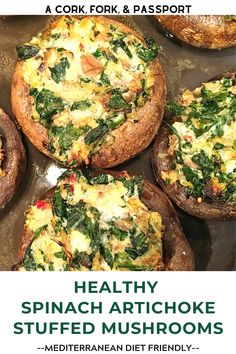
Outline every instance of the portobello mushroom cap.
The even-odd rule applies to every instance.
[[[15,125],[4,111],[0,108],[0,137],[1,137],[3,146],[2,147],[4,156],[1,165],[4,174],[0,179],[0,209],[4,208],[7,203],[11,200],[18,186],[25,171],[26,164],[26,160],[25,151],[21,139],[20,135]]]
[[[167,151],[169,145],[170,125],[164,120],[160,128],[153,146],[151,157],[152,164],[155,177],[165,193],[173,200],[175,204],[187,213],[202,219],[221,219],[236,218],[236,203],[232,202],[226,203],[218,201],[210,202],[205,201],[198,203],[197,199],[192,196],[188,196],[185,187],[181,185],[178,181],[172,184],[167,185],[161,176],[161,172],[171,170],[174,157],[168,154]],[[224,77],[231,79],[234,81],[236,80],[236,73],[232,72],[229,72],[215,76],[208,82],[222,79]],[[180,119],[179,118],[171,116],[172,123]]]
[[[166,31],[170,33],[184,42],[193,46],[204,48],[213,49],[221,49],[229,47],[236,45],[236,21],[234,20],[231,21],[226,19],[225,16],[202,15],[194,16],[196,15],[184,16],[171,16],[161,15],[155,17],[160,23]]]
[[[162,240],[163,248],[163,259],[164,269],[159,270],[174,271],[191,271],[195,270],[195,264],[193,252],[184,234],[175,210],[169,199],[167,197],[161,190],[145,179],[141,197],[142,202],[146,205],[149,210],[158,212],[162,216],[163,230],[163,236]],[[33,238],[33,234],[26,227],[24,229],[18,253],[18,262],[21,263],[24,257],[25,253]],[[95,170],[90,172],[92,176],[97,176],[102,173],[102,174],[106,173],[111,175],[116,178],[123,177],[127,177],[127,171],[122,172],[105,170]],[[53,186],[40,200],[50,201],[52,200],[55,188]],[[13,266],[12,270],[17,270],[18,264]]]

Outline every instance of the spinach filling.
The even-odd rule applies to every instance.
[[[79,45],[74,36],[70,36],[70,32],[74,33],[76,25],[82,20],[74,21],[66,19],[67,30],[64,36],[63,29],[56,26],[52,33],[48,32],[45,38],[40,34],[32,39],[33,41],[17,47],[18,58],[24,60],[32,58],[36,56],[35,61],[29,61],[29,65],[25,63],[26,80],[31,88],[30,92],[35,110],[39,114],[34,116],[48,130],[49,140],[47,148],[49,152],[61,162],[69,166],[73,166],[81,159],[87,163],[91,154],[102,145],[108,133],[123,124],[130,117],[135,122],[135,114],[139,107],[143,107],[148,99],[151,79],[148,82],[149,74],[149,65],[157,54],[157,47],[153,39],[147,37],[144,44],[131,33],[124,33],[116,26],[110,25],[106,33],[106,39],[107,45],[102,46],[100,41],[96,42],[96,37],[100,35],[100,31],[96,31],[96,21],[91,27],[91,33],[88,33],[88,40],[85,46],[83,39]],[[93,68],[93,61],[87,64],[85,58],[85,70],[81,62],[79,70],[76,69],[77,51],[81,54],[88,55],[100,60],[103,66],[95,77],[86,72],[86,65]],[[137,82],[139,82],[133,91],[125,84],[126,74],[129,70],[129,61],[136,80],[136,71],[140,72]],[[75,111],[87,111],[84,118],[89,122],[79,129],[71,126],[77,120],[83,120],[83,115]],[[85,99],[76,94],[73,101],[73,89],[78,86],[78,91],[85,92]],[[65,37],[70,45],[70,56],[65,56],[69,51],[62,46]],[[63,91],[71,91],[67,96],[63,97]],[[97,89],[96,96],[92,93],[94,85]],[[76,142],[80,146],[78,154],[74,153],[77,148]],[[101,109],[96,107],[98,102],[103,105]],[[65,120],[63,115],[59,114],[65,111]],[[86,93],[91,89],[91,95]],[[37,69],[36,61],[40,64]],[[36,82],[40,82],[38,88]],[[45,46],[49,42],[49,47]],[[127,60],[123,62],[125,56]]]
[[[82,200],[76,203],[72,202],[72,198],[74,194],[74,183],[86,183],[90,186],[114,184],[118,182],[123,184],[126,190],[123,198],[132,197],[139,197],[142,191],[143,181],[142,177],[116,178],[107,174],[102,174],[93,177],[89,175],[86,177],[79,171],[74,172],[66,171],[59,179],[54,194],[52,204],[53,221],[55,233],[55,241],[61,246],[61,250],[54,253],[52,257],[64,261],[59,265],[65,270],[79,270],[82,268],[92,269],[94,260],[99,254],[111,269],[148,270],[153,270],[153,267],[144,265],[140,261],[136,265],[136,260],[145,255],[153,244],[159,247],[159,240],[156,240],[155,228],[148,227],[147,236],[140,228],[132,215],[125,229],[122,226],[122,219],[116,218],[110,221],[105,222],[101,213],[98,209],[88,204]],[[29,246],[26,252],[25,257],[21,265],[28,271],[42,270],[57,271],[56,264],[52,261],[48,261],[42,250],[40,251],[43,259],[42,265],[35,258],[33,249]],[[70,256],[64,248],[63,242],[59,238],[60,234],[67,235],[70,237],[71,233],[77,231],[87,240],[88,248],[79,251],[76,247]],[[47,229],[48,225],[44,225],[35,232],[32,242],[41,237],[42,231]],[[116,252],[112,249],[112,239],[116,239],[122,245],[120,251]]]
[[[224,139],[225,131],[232,126],[232,135],[234,131],[233,124],[235,124],[236,106],[236,97],[233,92],[234,82],[226,77],[215,83],[216,88],[211,90],[211,86],[207,86],[203,85],[190,104],[186,106],[172,102],[168,103],[168,109],[177,117],[182,117],[181,124],[187,132],[184,137],[178,127],[178,123],[174,123],[171,127],[171,131],[178,138],[178,150],[175,149],[173,165],[178,173],[182,173],[186,181],[191,183],[187,187],[185,182],[184,184],[188,194],[197,198],[202,197],[208,201],[215,200],[226,202],[234,202],[236,197],[236,163],[235,158],[232,158],[235,163],[233,170],[227,172],[223,154],[228,154],[233,152],[235,140],[229,146],[229,138]],[[200,143],[197,143],[204,135],[208,149],[199,149]],[[192,142],[186,140],[190,131],[194,132],[195,137]],[[188,163],[190,158],[191,164]],[[227,145],[223,142],[226,141]],[[211,154],[209,151],[210,146]]]

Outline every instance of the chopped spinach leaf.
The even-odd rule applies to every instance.
[[[187,142],[183,144],[182,147],[184,149],[188,149],[192,147],[192,143],[188,142]]]
[[[107,174],[101,174],[99,175],[89,179],[90,184],[94,185],[99,184],[108,184],[114,181],[114,179],[111,175]]]
[[[124,38],[125,37],[119,37],[121,38],[113,39],[111,42],[112,46],[113,44],[113,49],[116,53],[117,51],[117,49],[120,48],[123,50],[130,59],[133,58],[132,52],[130,50],[127,44],[125,43]]]
[[[170,102],[167,103],[167,108],[170,112],[176,116],[180,116],[184,113],[185,109],[185,107],[183,106],[170,101]]]
[[[39,51],[41,49],[38,46],[34,45],[21,45],[16,47],[19,60],[20,59],[21,59],[25,60],[35,56]]]
[[[40,227],[34,232],[33,241],[40,236],[41,232],[46,229],[48,225],[46,224]]]
[[[136,264],[128,263],[122,263],[124,264],[120,263],[122,264],[117,264],[117,268],[119,269],[123,268],[121,269],[128,269],[132,271],[152,271],[155,269],[151,266],[137,265]]]
[[[104,259],[111,269],[113,268],[114,260],[112,254],[109,249],[108,247],[107,247],[103,244],[101,244],[100,247],[100,252]]]
[[[183,164],[183,159],[181,151],[176,150],[175,153],[175,161],[179,164]]]
[[[170,178],[166,178],[165,181],[166,186],[167,185],[171,185],[171,179]]]
[[[108,106],[112,109],[118,110],[123,109],[128,110],[126,109],[130,109],[130,104],[126,101],[121,92],[119,89],[115,89],[111,91],[112,95],[108,103]]]
[[[100,138],[107,133],[109,129],[107,125],[103,123],[100,123],[97,127],[89,131],[85,138],[85,143],[89,145],[90,144],[94,143]]]
[[[53,207],[52,205],[53,214],[54,214],[62,220],[66,219],[67,215],[66,207],[66,203],[64,199],[63,199],[61,195],[60,190],[61,189],[57,188],[54,193],[53,200]]]
[[[213,159],[208,157],[203,149],[201,152],[196,154],[192,157],[192,161],[201,167],[201,168],[203,174],[203,178],[210,178],[211,174],[214,170],[214,163]]]
[[[134,232],[130,237],[132,247],[127,247],[125,248],[125,252],[133,259],[135,259],[143,255],[148,251],[149,245],[148,239],[146,235],[143,233],[136,234],[136,232]]]
[[[77,110],[81,110],[83,111],[89,108],[92,104],[89,100],[83,100],[81,101],[75,101],[72,105],[70,109],[72,111]]]
[[[85,83],[90,83],[92,80],[89,78],[84,77],[80,77],[80,82]]]
[[[55,271],[54,265],[51,261],[49,264],[48,270],[51,271]]]
[[[65,261],[67,260],[67,257],[64,251],[63,250],[55,253],[54,252],[54,257],[62,259]]]
[[[84,221],[86,217],[86,208],[85,203],[81,202],[78,203],[78,204],[74,206],[68,205],[67,208],[67,224],[66,226],[67,230],[74,229],[78,228]]]
[[[222,80],[222,84],[225,88],[229,88],[232,84],[232,80],[226,77],[225,76]]]
[[[34,96],[34,98],[36,110],[39,114],[43,125],[47,125],[51,122],[52,116],[64,110],[64,105],[63,101],[60,97],[56,97],[52,91],[45,89],[41,89],[43,90],[39,92],[37,89],[33,89],[30,93]]]
[[[120,241],[122,241],[126,239],[128,237],[129,233],[126,231],[120,229],[112,223],[110,230],[113,235]]]
[[[129,179],[121,177],[117,179],[120,180],[127,189],[127,194],[129,197],[134,195],[137,193],[140,197],[143,187],[144,180],[142,176],[134,176]]]
[[[52,126],[49,130],[49,136],[50,138],[57,137],[60,148],[62,152],[66,151],[72,146],[73,140],[75,140],[79,138],[83,133],[82,129],[78,128],[75,128],[71,123],[64,126]]]
[[[214,146],[214,149],[216,150],[220,150],[225,147],[224,146],[224,145],[220,143],[216,143]]]
[[[210,90],[207,89],[203,86],[201,90],[201,95],[202,101],[203,103],[209,100],[212,102],[220,102],[225,101],[228,94],[229,93],[225,90],[221,90],[214,92]]]
[[[95,52],[91,54],[95,57],[98,58],[99,58],[103,56],[103,51],[99,48],[97,48]]]
[[[78,250],[77,249],[73,257],[73,259],[71,265],[72,266],[78,268],[79,268],[81,264],[82,266],[87,268],[90,269],[92,268],[92,263],[94,256],[94,254],[88,254],[85,252],[78,252]]]
[[[98,213],[94,213],[94,209],[92,210],[91,211],[94,217],[94,220],[87,216],[87,207],[85,203],[81,201],[78,204],[74,205],[67,205],[67,210],[66,208],[67,216],[67,224],[65,228],[67,232],[72,229],[76,229],[78,230],[85,235],[87,235],[90,239],[91,247],[95,250],[97,249],[99,242],[100,234],[98,220]]]
[[[157,56],[158,50],[157,46],[155,42],[152,38],[147,37],[145,40],[147,47],[147,48],[141,45],[138,45],[136,48],[136,52],[138,57],[144,61],[144,62],[149,63]]]
[[[102,50],[99,48],[97,48],[95,52],[91,54],[97,58],[99,58],[103,57],[107,59],[109,61],[114,61],[112,62],[117,63],[118,61],[117,57],[109,51],[107,50]]]
[[[191,168],[187,166],[184,165],[182,168],[183,173],[185,176],[187,181],[192,183],[192,184],[194,188],[190,189],[192,188],[189,189],[189,194],[191,194],[197,196],[202,195],[203,191],[204,184],[203,180],[199,177],[197,172]]]
[[[65,79],[66,71],[70,66],[70,64],[67,58],[66,57],[62,57],[61,59],[60,57],[60,62],[53,67],[49,67],[49,71],[50,69],[52,79],[57,83]]]
[[[57,47],[57,52],[60,53],[64,51],[66,51],[66,49],[62,47],[58,48]]]
[[[55,40],[59,39],[61,35],[61,33],[54,33],[54,35],[53,33],[51,37]]]
[[[106,71],[104,69],[100,77],[100,80],[102,83],[103,84],[106,86],[110,86],[110,83],[108,75],[104,72]]]
[[[37,269],[37,265],[34,258],[33,253],[33,251],[30,246],[27,249],[24,259],[22,263],[26,271],[36,271]]]

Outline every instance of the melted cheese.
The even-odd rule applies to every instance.
[[[91,250],[90,246],[91,242],[90,238],[86,235],[77,230],[72,230],[70,233],[68,240],[69,244],[68,246],[71,252],[71,254],[74,254],[76,250],[79,252],[86,252],[90,253],[91,251]]]
[[[47,204],[45,209],[41,209],[39,208],[35,205],[30,208],[26,213],[26,225],[30,230],[34,232],[41,227],[51,222],[53,217],[51,205],[52,204],[48,203]]]

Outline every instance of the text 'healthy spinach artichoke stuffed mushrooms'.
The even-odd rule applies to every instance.
[[[23,235],[19,251],[19,263],[12,269],[20,271],[84,271],[95,270],[111,271],[117,270],[122,271],[194,270],[194,260],[192,251],[184,235],[174,209],[170,202],[163,192],[141,177],[135,176],[129,176],[126,172],[96,171],[83,173],[79,170],[66,171],[58,180],[57,185],[27,210]]]
[[[24,132],[35,146],[45,154],[67,167],[78,166],[91,163],[93,167],[105,168],[117,165],[131,158],[143,150],[149,145],[158,129],[162,119],[165,102],[165,80],[157,56],[157,44],[150,38],[144,39],[130,28],[119,22],[103,17],[98,17],[73,18],[63,17],[52,23],[47,30],[33,37],[31,41],[17,47],[18,59],[12,82],[12,105],[13,111]]]
[[[177,205],[188,213],[204,219],[219,218],[236,218],[236,88],[235,73],[227,73],[204,84],[192,91],[186,89],[177,103],[170,103],[169,108],[173,115],[171,121],[163,124],[159,132],[153,149],[152,158],[154,172],[163,189],[174,201]]]

